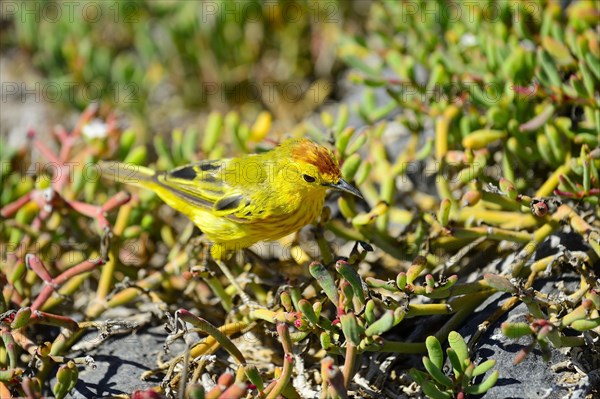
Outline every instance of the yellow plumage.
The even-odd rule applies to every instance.
[[[113,180],[146,188],[153,191],[170,206],[184,214],[193,221],[213,243],[212,256],[219,260],[225,252],[246,248],[259,241],[274,240],[289,234],[312,222],[321,213],[327,188],[334,188],[360,196],[357,190],[342,179],[338,163],[331,152],[307,139],[289,139],[269,152],[219,160],[205,161],[180,167],[168,172],[156,172],[148,168],[115,162],[103,162],[99,164],[104,177]]]

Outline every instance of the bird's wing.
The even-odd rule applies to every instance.
[[[180,167],[170,171],[157,174],[156,179],[159,184],[184,200],[189,202],[218,216],[223,216],[239,222],[250,222],[254,216],[250,210],[251,199],[248,194],[248,189],[245,194],[229,175],[236,170],[227,167],[232,165],[232,159],[223,159],[225,160],[205,161]]]

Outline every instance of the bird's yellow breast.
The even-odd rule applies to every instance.
[[[169,205],[177,209],[193,221],[196,226],[212,241],[227,251],[233,251],[249,247],[257,242],[265,240],[275,240],[295,232],[314,221],[320,214],[324,203],[325,192],[320,192],[304,198],[300,201],[291,201],[288,206],[273,210],[263,218],[256,218],[249,222],[218,216],[207,210],[191,205],[182,206],[181,202],[171,191],[156,189],[156,193]]]

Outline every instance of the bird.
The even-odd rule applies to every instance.
[[[271,150],[263,153],[244,155],[227,159],[205,160],[178,167],[169,171],[155,171],[151,168],[112,161],[102,161],[98,164],[103,177],[111,180],[152,190],[168,205],[188,217],[212,243],[211,254],[216,261],[221,261],[230,253],[253,245],[258,242],[275,240],[295,232],[313,221],[321,214],[328,188],[333,189],[362,198],[361,192],[342,178],[338,161],[332,151],[306,138],[290,138],[282,142]]]

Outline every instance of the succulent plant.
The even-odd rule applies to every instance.
[[[450,378],[444,371],[444,356],[441,344],[434,336],[428,337],[426,341],[428,356],[424,356],[422,360],[426,373],[412,368],[411,373],[412,377],[419,385],[428,398],[435,399],[463,398],[467,395],[481,395],[486,393],[497,381],[499,374],[497,370],[493,371],[482,381],[478,383],[473,383],[476,378],[485,374],[495,366],[495,360],[488,360],[476,365],[470,360],[468,348],[463,338],[459,333],[452,331],[448,337],[449,346],[446,351],[453,373]]]

